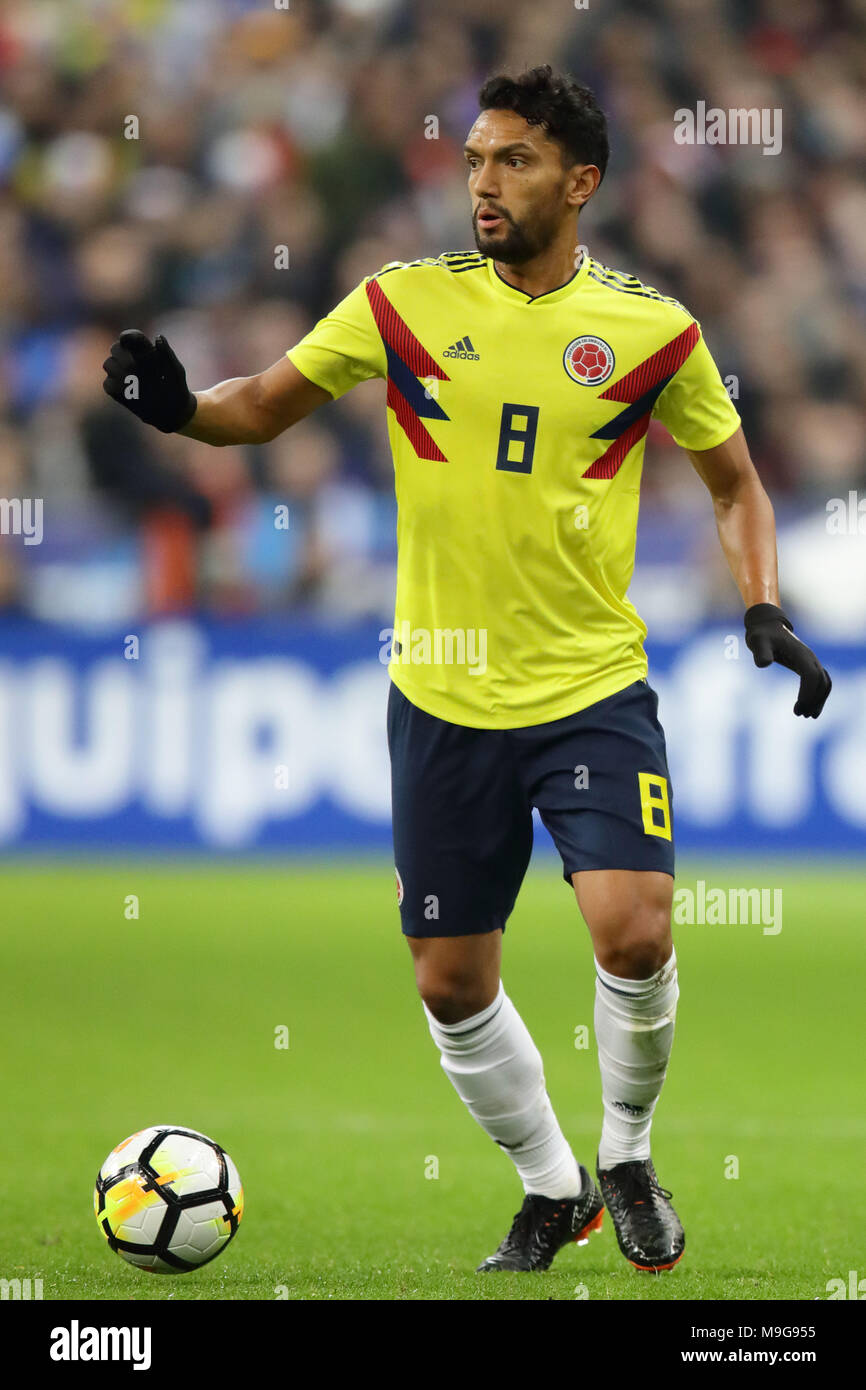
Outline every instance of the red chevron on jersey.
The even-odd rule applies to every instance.
[[[396,385],[390,374],[387,381],[386,404],[394,411],[399,424],[404,431],[419,458],[436,461],[447,462],[447,458],[442,452],[416,412]]]
[[[700,336],[699,325],[693,321],[686,329],[601,393],[597,399],[623,402],[629,407],[593,434],[593,438],[613,439],[607,449],[581,476],[590,479],[609,479],[614,477],[631,448],[648,432],[653,407],[658,397],[692,351]]]
[[[599,399],[630,403],[635,403],[642,395],[660,382],[662,378],[672,376],[685,361],[699,339],[700,331],[697,322],[693,321],[686,329],[608,388],[600,395]]]
[[[374,318],[385,348],[388,365],[387,384],[387,404],[392,410],[419,458],[446,462],[446,458],[423,423],[423,418],[447,420],[448,417],[418,378],[435,378],[449,382],[449,376],[424,347],[391,303],[375,279],[366,282],[366,292]]]
[[[651,414],[648,412],[632,423],[584,473],[582,477],[593,479],[610,479],[616,474],[630,449],[647,433]]]
[[[435,377],[448,381],[449,377],[416,337],[388,299],[376,279],[366,282],[366,291],[374,317],[386,348],[390,346],[416,377]]]

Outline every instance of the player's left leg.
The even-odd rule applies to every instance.
[[[674,862],[672,806],[663,732],[657,718],[657,696],[644,680],[565,719],[516,733],[528,789],[563,858],[563,877],[573,885],[593,940],[596,959],[595,1027],[603,1091],[604,1119],[597,1174],[623,1253],[638,1269],[659,1270],[677,1263],[684,1249],[683,1231],[666,1191],[658,1185],[650,1154],[650,1126],[670,1057],[678,992],[676,966],[670,931]]]
[[[668,874],[648,871],[592,870],[572,874],[577,900],[592,937],[596,961],[595,1031],[602,1085],[604,1116],[597,1166],[601,1191],[610,1210],[622,1253],[639,1270],[657,1271],[671,1267],[681,1259],[685,1243],[682,1227],[670,1201],[671,1194],[659,1186],[650,1155],[650,1133],[653,1114],[665,1077],[673,1040],[678,991],[676,958],[669,931],[673,880]]]
[[[678,991],[677,970],[670,930],[673,879],[663,872],[616,870],[576,871],[572,876],[578,903],[592,938],[597,969],[594,1020],[602,1084],[604,1117],[598,1163],[603,1170],[624,1162],[649,1159],[652,1116],[663,1084],[672,1047]]]

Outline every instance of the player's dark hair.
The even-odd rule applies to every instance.
[[[562,146],[568,163],[593,164],[597,166],[603,179],[609,156],[609,145],[606,118],[593,93],[588,87],[567,75],[554,74],[549,63],[528,69],[517,77],[501,74],[489,77],[479,92],[480,110],[499,109],[510,110],[520,115],[530,124],[539,126]]]

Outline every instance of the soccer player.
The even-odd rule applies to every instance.
[[[674,862],[673,802],[656,694],[648,682],[644,624],[626,596],[633,568],[644,443],[651,418],[660,419],[686,452],[711,495],[721,546],[745,606],[745,639],[759,667],[778,661],[801,677],[794,714],[818,717],[831,681],[779,606],[773,510],[748,453],[737,414],[694,318],[679,302],[577,251],[577,217],[604,177],[609,152],[605,118],[590,90],[544,66],[487,81],[464,149],[476,250],[388,264],[358,285],[280,361],[262,373],[193,394],[166,340],[124,331],[107,359],[105,390],[146,422],[216,445],[265,442],[364,379],[384,377],[399,510],[397,595],[387,719],[398,901],[425,1013],[446,1074],[474,1119],[512,1160],[526,1195],[507,1236],[479,1270],[544,1270],[565,1242],[586,1240],[608,1208],[623,1255],[641,1271],[670,1269],[684,1254],[684,1231],[651,1160],[650,1127],[671,1051],[679,987],[671,927]],[[572,1153],[547,1096],[542,1059],[500,980],[502,936],[530,859],[534,806],[556,845],[592,939],[597,973],[594,1019],[602,1086],[603,1120],[594,1180]]]

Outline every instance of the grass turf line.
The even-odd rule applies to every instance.
[[[64,865],[6,866],[1,942],[5,984],[2,1024],[7,1120],[0,1134],[4,1279],[42,1277],[45,1299],[272,1299],[279,1288],[291,1299],[575,1299],[769,1299],[826,1297],[826,1282],[862,1265],[862,1246],[851,1210],[866,1129],[861,1103],[865,1066],[858,1032],[862,877],[852,867],[691,863],[678,869],[678,883],[783,887],[783,930],[767,937],[757,925],[677,927],[681,996],[673,1058],[654,1126],[654,1157],[661,1182],[672,1189],[688,1235],[685,1260],[660,1278],[637,1275],[619,1255],[610,1222],[585,1248],[567,1247],[546,1275],[474,1275],[475,1265],[498,1245],[523,1197],[512,1166],[467,1115],[442,1072],[415,992],[408,950],[401,939],[390,866],[164,866],[143,862],[97,869]],[[248,1207],[237,1238],[222,1257],[190,1276],[162,1277],[136,1272],[107,1249],[92,1218],[92,1182],[101,1159],[129,1132],[155,1122],[181,1123],[209,1132],[231,1152],[243,1178]],[[553,1105],[579,1159],[593,1170],[600,1123],[599,1081],[592,1033],[593,957],[584,925],[553,860],[537,859],[505,934],[504,982],[541,1050]],[[124,918],[124,899],[134,892],[141,901],[138,921]],[[589,1050],[573,1046],[579,1024],[589,1026]],[[289,1050],[273,1047],[279,1025],[290,1029]],[[735,1156],[740,1177],[725,1178]],[[425,1178],[435,1157],[440,1177]]]

